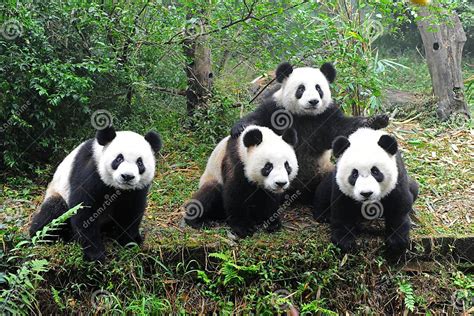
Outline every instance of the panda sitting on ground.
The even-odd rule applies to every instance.
[[[334,167],[330,160],[330,150],[332,142],[339,135],[347,136],[360,127],[368,127],[376,129],[385,128],[388,124],[389,118],[385,115],[378,115],[370,118],[362,117],[348,117],[333,103],[329,84],[335,80],[336,71],[330,63],[323,64],[320,69],[308,67],[294,68],[288,63],[281,63],[276,70],[276,79],[282,86],[270,97],[264,100],[258,108],[244,117],[233,126],[231,133],[232,138],[238,137],[245,127],[251,124],[265,126],[280,134],[290,127],[294,128],[298,134],[299,142],[295,148],[300,170],[292,188],[301,191],[303,202],[311,203],[314,191],[324,175],[332,171]]]
[[[248,126],[239,138],[235,139],[228,136],[219,142],[213,151],[208,161],[205,171],[200,180],[199,189],[185,207],[186,211],[185,218],[186,223],[193,227],[200,227],[208,220],[226,220],[235,234],[242,238],[252,235],[259,224],[266,223],[262,225],[270,232],[278,229],[281,225],[277,211],[281,203],[283,192],[289,188],[291,182],[298,172],[298,165],[296,155],[293,148],[298,140],[294,129],[288,129],[282,136],[278,136],[268,128],[257,126]]]
[[[409,214],[418,194],[418,184],[408,176],[395,138],[382,131],[377,131],[367,128],[361,128],[347,138],[343,136],[338,137],[333,144],[333,154],[337,158],[336,169],[333,173],[327,176],[318,187],[315,194],[314,217],[319,221],[326,221],[329,217],[331,225],[331,241],[345,252],[354,246],[355,242],[357,224],[364,220],[374,219],[383,216],[385,220],[386,243],[389,255],[397,257],[404,253],[409,244],[409,232],[411,224]]]
[[[155,169],[155,156],[161,148],[161,140],[159,134],[152,131],[143,136],[130,131],[123,131],[115,132],[113,126],[97,131],[96,138],[87,140],[74,149],[59,165],[47,189],[44,201],[38,213],[34,215],[30,229],[30,235],[33,236],[46,225],[63,214],[70,208],[82,203],[82,208],[68,220],[65,226],[60,229],[58,235],[66,241],[74,240],[79,241],[83,248],[85,259],[90,261],[97,260],[103,261],[105,257],[105,248],[101,233],[105,233],[118,241],[122,246],[131,242],[142,243],[142,238],[139,233],[139,227],[146,205],[147,193],[154,177]]]

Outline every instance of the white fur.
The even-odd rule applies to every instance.
[[[70,181],[69,181],[73,163],[78,152],[85,142],[83,142],[78,146],[70,153],[66,157],[60,164],[56,170],[54,174],[53,179],[49,184],[46,192],[45,199],[58,194],[66,201],[68,201],[70,192]]]
[[[93,146],[93,155],[97,165],[97,169],[101,179],[107,186],[125,190],[129,190],[142,189],[151,183],[154,177],[155,171],[155,159],[154,154],[150,145],[142,135],[129,131],[116,132],[116,136],[113,141],[105,146],[101,146],[95,139]],[[123,154],[124,160],[115,171],[112,168],[112,163],[119,154]],[[136,160],[141,157],[146,171],[140,175]],[[132,175],[136,178],[129,182],[123,182],[121,175],[126,174]]]
[[[226,150],[228,139],[229,141],[230,136],[227,136],[219,142],[211,154],[209,158],[204,172],[200,179],[199,188],[200,188],[205,184],[214,181],[218,182],[219,184],[223,184],[222,169],[222,162],[226,154]]]
[[[293,114],[302,114],[317,115],[325,111],[332,102],[331,93],[328,80],[319,69],[308,67],[304,67],[302,68],[295,68],[288,78],[283,81],[281,87],[273,96],[278,105],[283,107]],[[295,95],[297,90],[300,85],[305,85],[305,90],[301,98],[297,99]],[[315,99],[320,101],[315,108],[308,102]],[[316,88],[317,83],[323,92],[323,97],[322,100]]]
[[[336,165],[336,181],[341,191],[346,195],[356,200],[361,202],[366,199],[360,193],[369,191],[373,192],[369,199],[373,201],[380,200],[392,191],[395,187],[397,183],[398,173],[397,164],[395,155],[391,155],[378,145],[378,141],[382,135],[386,135],[388,133],[378,130],[374,130],[367,128],[361,128],[349,136],[350,145],[339,158]],[[371,168],[375,166],[384,174],[384,180],[380,183],[371,175]],[[353,169],[358,169],[359,175],[353,187],[348,181],[349,177]]]
[[[282,137],[275,134],[271,129],[264,127],[251,125],[246,128],[240,136],[238,148],[239,156],[244,166],[244,172],[248,181],[255,183],[259,186],[276,193],[281,193],[288,189],[291,182],[296,176],[298,171],[298,165],[296,155],[292,146],[285,142]],[[263,138],[262,143],[256,146],[252,146],[248,148],[244,146],[243,139],[247,131],[257,128],[262,132]],[[273,169],[267,177],[263,176],[261,171],[267,162],[273,163]],[[292,170],[289,175],[285,168],[285,162],[288,162]],[[276,182],[286,182],[287,184],[281,189]]]

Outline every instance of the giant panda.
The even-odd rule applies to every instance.
[[[33,236],[46,225],[63,214],[69,209],[82,202],[82,206],[78,212],[69,219],[64,227],[58,232],[58,236],[67,241],[72,240],[78,241],[82,246],[85,259],[91,261],[98,260],[102,262],[105,258],[105,250],[102,234],[106,233],[123,245],[133,242],[141,243],[142,239],[139,233],[139,228],[146,205],[148,190],[154,177],[155,169],[155,156],[161,148],[161,140],[158,133],[151,131],[144,136],[130,131],[116,131],[110,126],[97,132],[95,139],[90,139],[77,146],[60,164],[55,172],[52,180],[49,184],[42,204],[38,213],[33,216],[29,234]]]
[[[409,243],[410,218],[409,214],[418,194],[418,184],[408,176],[395,138],[383,131],[378,131],[362,127],[348,137],[340,136],[333,143],[333,154],[337,158],[336,169],[321,182],[316,191],[314,202],[314,217],[320,221],[330,220],[332,242],[346,252],[354,246],[357,226],[360,222],[381,217],[385,217],[386,243],[389,256],[396,258],[404,253]]]
[[[250,124],[262,125],[270,128],[280,135],[286,128],[291,127],[297,131],[299,142],[295,149],[300,167],[300,171],[294,183],[293,188],[302,191],[301,201],[310,203],[315,190],[324,175],[333,170],[334,167],[330,160],[330,150],[332,142],[336,137],[342,135],[347,136],[360,127],[370,127],[376,129],[388,126],[388,115],[377,115],[369,118],[365,117],[347,117],[333,102],[329,84],[335,80],[337,70],[329,63],[323,64],[319,69],[310,67],[294,68],[286,62],[279,65],[275,72],[277,82],[281,84],[280,88],[270,97],[265,99],[257,109],[244,117],[231,128],[231,137],[238,137],[245,127]]]
[[[186,211],[185,220],[188,225],[198,228],[210,220],[226,220],[235,235],[242,238],[253,235],[257,228],[258,224],[270,231],[276,230],[281,226],[277,211],[279,209],[283,193],[290,187],[291,182],[298,173],[298,162],[293,148],[297,141],[297,136],[293,129],[289,129],[280,137],[269,128],[250,125],[244,130],[240,137],[236,138],[227,137],[220,141],[213,151],[207,163],[206,169],[200,179],[199,188],[185,207]]]

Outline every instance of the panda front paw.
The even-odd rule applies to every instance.
[[[409,239],[407,238],[398,238],[389,237],[386,241],[386,251],[387,257],[388,257],[392,259],[398,259],[404,255],[406,251],[409,246]]]
[[[366,126],[368,127],[376,130],[384,128],[388,126],[389,122],[389,116],[385,114],[379,114],[381,115],[376,115],[369,118],[367,120]]]
[[[105,251],[91,251],[85,250],[84,253],[84,257],[85,261],[93,262],[96,261],[101,262],[101,263],[105,262],[106,256]]]
[[[252,236],[255,232],[256,230],[255,225],[249,223],[247,224],[232,224],[230,225],[233,233],[239,237],[240,238],[244,238]]]
[[[265,228],[266,231],[270,233],[276,232],[276,231],[280,230],[282,226],[281,222],[282,221],[278,218],[271,221],[270,222]]]
[[[242,123],[238,123],[234,125],[231,130],[231,137],[234,138],[238,138],[248,125]]]
[[[354,235],[350,232],[347,232],[343,234],[335,234],[333,233],[331,237],[331,242],[337,247],[344,253],[346,253],[355,248],[356,244]]]

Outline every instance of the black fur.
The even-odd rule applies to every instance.
[[[332,64],[330,63],[325,63],[320,67],[320,71],[324,74],[328,81],[328,82],[333,83],[336,77],[336,70]]]
[[[254,129],[249,131],[244,135],[243,142],[245,146],[245,147],[249,147],[258,145],[262,142],[263,136],[260,130],[256,129]]]
[[[334,141],[332,145],[333,153],[333,155],[337,158],[339,158],[342,154],[349,146],[350,144],[348,139],[344,136],[338,136]]]
[[[382,135],[377,144],[390,154],[393,155],[397,152],[398,148],[398,146],[396,140],[393,136],[388,135]]]
[[[91,261],[96,260],[103,261],[105,257],[105,249],[103,239],[103,234],[113,238],[121,245],[125,245],[131,242],[142,243],[142,238],[139,233],[139,228],[146,206],[148,187],[138,190],[120,190],[105,185],[100,178],[93,155],[92,148],[94,140],[90,139],[79,150],[74,160],[70,178],[70,185],[71,191],[67,203],[61,198],[49,198],[42,204],[40,212],[34,216],[30,230],[30,235],[32,236],[50,222],[61,215],[68,209],[82,203],[83,207],[70,219],[59,233],[60,237],[67,241],[71,239],[80,243],[83,249],[85,259]],[[97,137],[104,141],[99,130]],[[111,135],[110,131],[105,135]]]
[[[97,131],[96,136],[97,140],[100,145],[104,146],[109,143],[116,137],[116,133],[114,128],[111,126],[109,126],[105,128]]]
[[[354,247],[355,243],[357,225],[364,220],[362,213],[362,203],[354,200],[342,193],[339,188],[336,181],[336,170],[326,176],[318,187],[315,194],[313,215],[315,219],[321,222],[331,221],[331,241],[345,252]],[[392,258],[399,258],[405,251],[409,245],[409,239],[410,221],[409,214],[412,210],[412,206],[418,195],[418,184],[408,176],[399,152],[396,155],[398,174],[397,185],[391,192],[380,201],[383,208],[383,213],[385,220],[385,231],[387,251],[387,255]]]
[[[252,235],[256,230],[258,225],[264,223],[264,227],[269,231],[273,231],[277,229],[281,226],[277,211],[280,205],[282,194],[277,194],[267,191],[248,181],[245,176],[243,163],[240,159],[237,151],[238,147],[238,139],[234,139],[230,138],[227,145],[227,152],[222,164],[223,181],[222,185],[216,182],[204,184],[193,196],[191,202],[196,200],[201,203],[202,208],[200,216],[194,216],[191,218],[185,215],[185,220],[188,225],[195,227],[200,227],[208,221],[213,220],[225,219],[235,234],[242,238]],[[191,207],[189,203],[185,208]]]
[[[276,78],[278,83],[282,83],[293,71],[293,67],[287,62],[283,62],[278,66],[275,75],[276,73]]]
[[[351,117],[345,116],[337,106],[333,104],[325,111],[318,115],[304,115],[292,114],[293,118],[292,128],[294,128],[298,136],[299,141],[295,148],[299,165],[299,170],[297,178],[292,185],[293,189],[299,189],[302,194],[302,198],[309,203],[314,195],[314,191],[321,180],[325,173],[320,170],[317,162],[323,153],[331,148],[333,140],[338,136],[342,135],[347,136],[361,127],[369,127],[377,129],[387,126],[389,119],[387,115],[378,115],[370,118],[364,117]],[[234,125],[231,131],[232,138],[238,137],[247,125],[258,125],[265,126],[272,129],[276,133],[281,135],[283,131],[275,128],[271,121],[272,114],[277,110],[281,109],[272,98],[265,100],[255,111],[250,113],[244,117]]]
[[[149,143],[152,149],[155,153],[157,153],[161,150],[162,146],[162,142],[159,133],[153,131],[149,131],[144,137]]]

